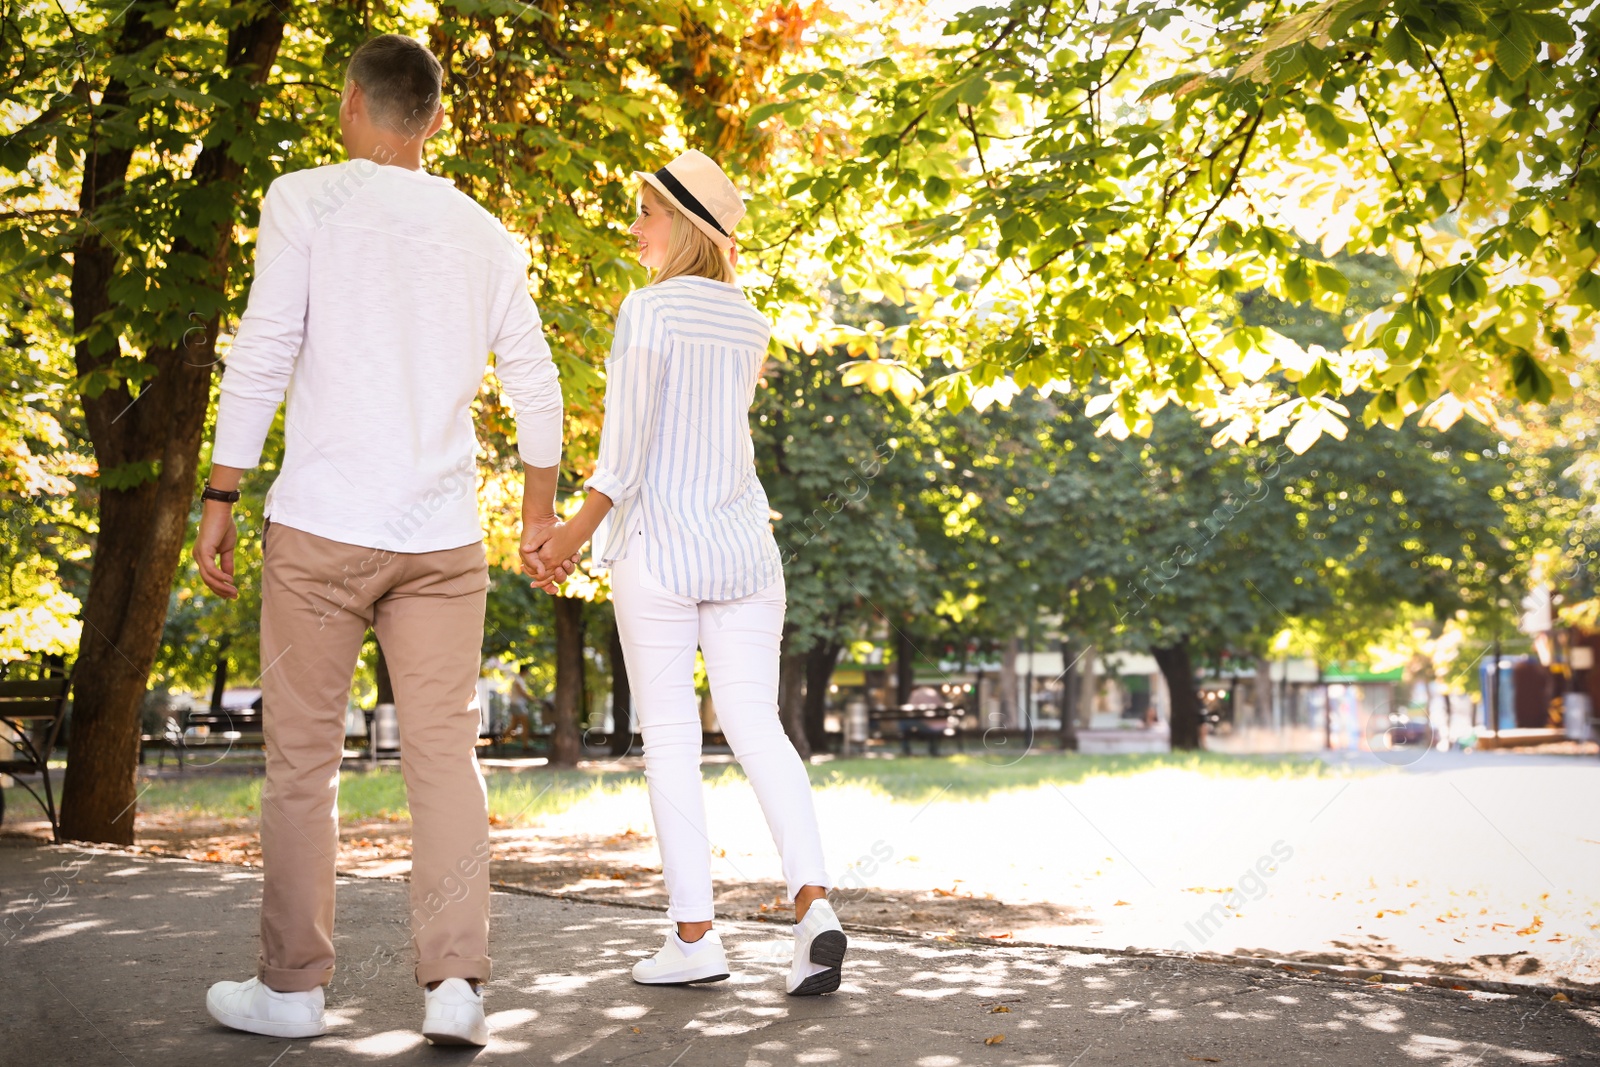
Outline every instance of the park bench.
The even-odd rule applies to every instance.
[[[927,739],[930,756],[938,756],[941,742],[947,738],[953,739],[960,749],[960,725],[965,709],[949,701],[936,704],[913,704],[873,708],[870,713],[870,734],[874,739],[888,741],[892,735],[899,738],[903,754],[909,755],[912,739]]]
[[[159,734],[141,734],[138,760],[141,768],[146,766],[146,757],[148,752],[155,751],[158,769],[164,769],[166,756],[169,751],[173,753],[179,773],[183,773],[185,769],[185,754],[186,744],[175,720],[169,719],[167,731]]]
[[[48,765],[63,723],[72,680],[71,672],[61,667],[42,664],[15,663],[8,666],[0,683],[0,719],[10,751],[0,750],[0,774],[9,775],[42,805],[51,824],[52,840],[59,842],[59,822]],[[22,777],[40,775],[43,795]],[[4,791],[0,789],[0,822],[4,817]],[[34,667],[37,677],[24,677]]]

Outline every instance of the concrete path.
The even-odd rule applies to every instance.
[[[497,971],[488,992],[494,1041],[479,1051],[431,1049],[418,1035],[422,996],[412,980],[403,884],[342,878],[338,889],[340,970],[329,992],[331,1033],[321,1039],[290,1042],[234,1033],[211,1022],[202,1003],[209,982],[249,977],[254,967],[260,872],[252,869],[0,840],[0,1065],[27,1067],[115,1064],[153,1067],[392,1063],[638,1064],[659,1067],[857,1063],[950,1067],[966,1065],[1239,1064],[1457,1065],[1600,1063],[1600,1007],[1546,997],[1336,980],[1224,964],[1087,954],[1054,948],[974,946],[863,935],[853,937],[844,987],[834,996],[795,1000],[782,992],[788,949],[786,929],[758,923],[720,924],[737,972],[730,981],[707,987],[649,988],[631,983],[627,967],[657,947],[667,925],[659,912],[497,892],[492,951]]]

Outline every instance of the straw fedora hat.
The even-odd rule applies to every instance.
[[[745,207],[738,190],[714,161],[698,150],[689,149],[655,173],[635,172],[634,176],[650,184],[657,193],[711,239],[716,246],[725,250],[731,248],[734,228],[745,215]]]

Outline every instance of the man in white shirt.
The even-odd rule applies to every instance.
[[[264,884],[257,977],[213,986],[206,1001],[213,1017],[237,1029],[287,1038],[324,1033],[323,988],[332,976],[338,781],[352,673],[369,625],[382,645],[395,691],[413,836],[410,919],[418,957],[415,979],[427,989],[423,1032],[433,1043],[484,1044],[488,1038],[479,986],[490,977],[487,792],[474,755],[480,718],[475,698],[488,578],[476,501],[476,438],[469,408],[482,384],[489,354],[515,410],[525,481],[523,522],[552,526],[563,409],[558,377],[527,282],[527,256],[500,224],[449,182],[422,169],[423,144],[442,125],[441,65],[412,39],[386,34],[364,44],[351,59],[339,120],[349,161],[284,175],[272,183],[262,204],[253,287],[223,374],[211,468],[194,554],[206,584],[222,597],[235,597],[233,504],[242,471],[256,465],[279,406],[286,398],[284,463],[266,498],[263,546],[261,653],[267,766],[261,813]]]

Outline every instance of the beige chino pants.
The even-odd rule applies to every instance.
[[[263,545],[261,648],[266,773],[260,809],[264,878],[258,979],[278,992],[305,991],[330,982],[334,969],[335,876],[338,845],[337,795],[348,699],[355,665],[369,625],[382,645],[394,690],[401,740],[401,764],[413,825],[410,922],[419,985],[450,977],[489,980],[489,852],[486,788],[474,754],[480,725],[476,698],[488,576],[482,544],[426,553],[395,553],[345,544],[269,522]]]

